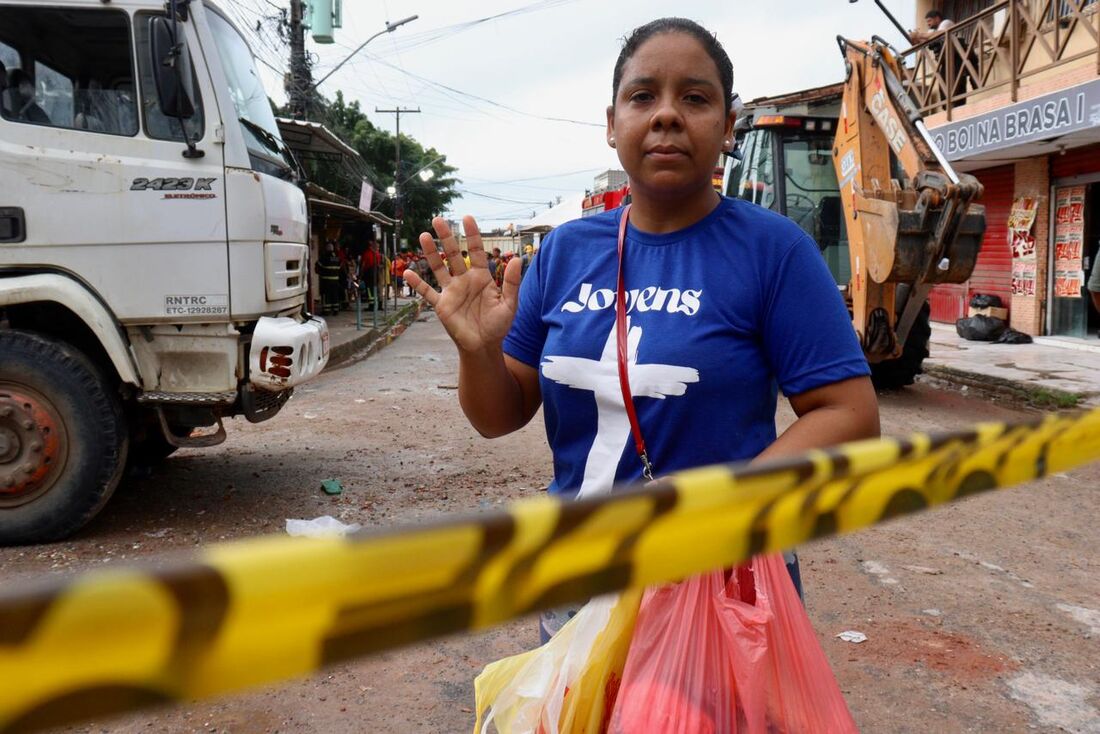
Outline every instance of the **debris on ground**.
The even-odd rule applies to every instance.
[[[330,495],[339,495],[344,491],[341,482],[336,479],[325,479],[321,481],[321,487],[325,494]]]
[[[856,644],[864,642],[868,639],[864,633],[852,630],[846,630],[835,636],[843,641]]]
[[[361,530],[361,525],[357,523],[346,524],[330,516],[326,515],[311,520],[293,519],[286,519],[286,531],[290,536],[319,538],[324,537],[339,537]]]
[[[994,340],[994,343],[1003,344],[1030,344],[1034,342],[1031,336],[1010,327]]]

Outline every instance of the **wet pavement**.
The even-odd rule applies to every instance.
[[[983,384],[1006,387],[1025,394],[1048,393],[1062,393],[1077,397],[1079,407],[1100,407],[1100,340],[1068,339],[1056,337],[1039,337],[1031,344],[1015,345],[968,341],[959,337],[953,325],[933,324],[930,350],[931,356],[925,361],[926,373],[939,379],[979,387]]]

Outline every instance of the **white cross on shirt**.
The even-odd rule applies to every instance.
[[[622,451],[631,434],[629,418],[626,412],[618,374],[616,325],[613,325],[599,360],[565,356],[547,356],[541,366],[544,375],[558,384],[594,392],[597,408],[597,428],[593,443],[587,458],[578,497],[606,494],[611,490]],[[627,363],[631,393],[635,397],[663,398],[684,395],[688,384],[699,381],[698,369],[662,364],[637,364],[637,353],[642,334],[642,327],[632,327],[627,319],[628,336]]]

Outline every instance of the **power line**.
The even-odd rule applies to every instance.
[[[516,114],[536,119],[593,127],[605,128],[607,123],[596,123],[553,116],[542,115],[521,110],[487,98],[460,90],[450,86],[413,73],[394,65],[375,55],[364,53],[366,57],[397,71],[425,83],[468,98],[473,99]]]
[[[450,38],[457,34],[476,27],[482,24],[507,17],[548,9],[569,3],[576,2],[576,0],[541,0],[530,4],[492,15],[423,31],[418,33],[404,34],[400,40],[393,39],[394,52],[407,51],[446,38]]]
[[[538,201],[532,200],[523,200],[497,196],[462,188],[455,188],[464,195],[470,195],[497,201],[512,203],[527,204],[532,204],[543,205],[547,203],[545,200]]]
[[[563,192],[576,191],[578,186],[559,186],[555,187],[524,184],[501,184],[474,178],[464,178],[464,181],[481,185],[503,186],[509,188],[517,188],[542,191]]]
[[[525,182],[555,178],[559,178],[587,173],[596,172],[602,170],[599,168],[587,168],[561,173],[505,180],[491,180],[485,181],[486,183],[503,184]]]

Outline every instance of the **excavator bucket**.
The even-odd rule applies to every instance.
[[[866,197],[857,194],[855,204],[866,245],[869,278],[876,283],[961,283],[969,279],[975,265],[985,228],[984,206],[957,202],[937,206],[930,206],[931,196],[917,196],[913,191],[899,191],[896,200]],[[963,207],[966,211],[960,214],[958,210]]]

